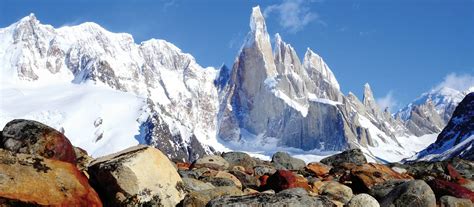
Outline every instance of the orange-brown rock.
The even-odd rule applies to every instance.
[[[368,189],[377,184],[382,183],[389,180],[404,179],[413,179],[410,175],[400,174],[394,171],[390,168],[384,165],[380,164],[371,163],[367,163],[359,166],[353,167],[351,170],[351,174],[352,180],[355,185],[362,184]]]
[[[185,162],[177,162],[176,165],[178,169],[183,170],[189,170],[191,166],[191,163]]]
[[[326,182],[320,181],[316,181],[312,183],[311,184],[311,192],[313,192],[317,194],[319,194],[320,190],[325,183]]]
[[[304,177],[300,175],[297,175],[296,178],[296,187],[302,188],[308,191],[310,191],[311,188],[310,187],[308,183],[308,180]]]
[[[99,196],[89,184],[87,178],[73,164],[56,160],[48,159],[43,157],[25,154],[16,154],[12,152],[4,150],[0,150],[0,199],[7,205],[20,205],[25,204],[55,206],[102,206]]]
[[[309,163],[306,167],[306,169],[307,171],[312,173],[316,175],[316,176],[323,177],[329,174],[330,168],[330,167],[325,165],[321,163],[313,162],[314,163]]]

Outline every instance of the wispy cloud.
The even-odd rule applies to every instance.
[[[443,81],[435,87],[435,89],[439,89],[445,87],[446,87],[460,91],[464,91],[470,88],[470,87],[474,87],[474,76],[470,74],[461,74],[451,73],[446,76],[445,77]]]
[[[393,91],[390,91],[384,96],[376,99],[377,103],[382,110],[385,110],[387,107],[389,111],[392,111],[398,107],[399,103],[395,98],[393,94]]]
[[[320,19],[318,14],[315,12],[310,10],[309,4],[315,1],[299,0],[283,0],[281,4],[274,4],[269,6],[264,9],[264,16],[267,17],[272,14],[276,14],[279,20],[279,24],[285,29],[286,29],[291,33],[295,33],[302,30],[305,26],[314,21],[326,26],[326,23]]]

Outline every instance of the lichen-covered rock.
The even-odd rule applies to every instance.
[[[153,205],[174,206],[181,201],[184,196],[184,185],[182,180],[170,161],[162,152],[155,148],[139,145],[141,146],[132,147],[114,154],[99,158],[93,161],[89,168],[90,180],[106,205],[119,206]]]
[[[378,200],[382,200],[385,197],[397,186],[408,181],[404,180],[390,180],[383,183],[380,183],[373,186],[371,187],[373,188],[369,189],[368,194],[369,194]]]
[[[233,186],[224,186],[222,187],[218,187],[211,189],[191,192],[187,194],[182,203],[184,207],[201,207],[206,206],[207,203],[211,200],[220,197],[229,195],[232,196],[238,196],[243,195],[243,192],[239,189]]]
[[[260,185],[260,181],[255,177],[244,172],[238,171],[230,171],[231,175],[232,174],[241,182],[242,186],[242,187],[247,188],[258,189]]]
[[[24,204],[33,205],[56,206],[103,206],[95,190],[90,186],[86,177],[77,169],[75,165],[70,163],[27,154],[16,154],[12,152],[0,149],[0,206],[21,206]]]
[[[74,149],[76,157],[76,165],[78,169],[86,173],[87,169],[89,165],[94,159],[90,156],[88,154],[85,150],[78,147],[74,147]]]
[[[342,164],[343,163],[353,163],[357,165],[362,165],[366,163],[367,163],[366,157],[364,156],[363,152],[359,149],[351,149],[338,154],[333,155],[325,158],[320,161],[321,163],[332,166],[338,166]]]
[[[435,195],[433,191],[428,184],[427,184],[422,180],[413,180],[404,183],[397,186],[386,196],[379,202],[381,206],[406,207],[436,207],[436,200]]]
[[[258,165],[254,167],[254,174],[258,176],[269,175],[271,175],[275,173],[276,171],[275,167],[268,165]]]
[[[380,205],[376,199],[371,196],[367,194],[359,194],[352,197],[352,198],[347,205],[347,207],[380,207]]]
[[[274,165],[276,169],[296,170],[300,170],[304,168],[306,164],[305,163],[303,160],[291,157],[288,153],[284,152],[276,152],[272,157],[272,162]]]
[[[439,199],[440,207],[472,207],[473,205],[473,203],[468,199],[457,198],[452,196],[443,196]]]
[[[229,164],[225,159],[217,155],[207,155],[209,156],[204,156],[204,157],[197,160],[193,163],[191,167],[194,168],[208,168],[216,170],[224,170],[228,169],[230,165]]]
[[[20,119],[16,119],[7,123],[3,129],[1,138],[0,145],[5,149],[13,152],[43,156],[47,158],[54,159],[71,163],[76,163],[76,155],[73,147],[69,140],[60,132],[48,126],[36,121]]]
[[[188,191],[195,191],[206,190],[211,189],[216,187],[213,184],[205,182],[191,178],[182,178],[184,186]]]
[[[215,178],[220,178],[227,179],[231,180],[234,184],[234,185],[240,189],[242,188],[242,184],[240,180],[234,175],[230,173],[223,171],[219,171],[215,176]]]
[[[276,194],[262,193],[258,194],[254,194],[242,196],[228,196],[220,197],[210,201],[206,206],[213,207],[220,207],[224,206],[237,207],[256,207],[254,206],[263,207],[285,206],[298,207],[331,207],[335,206],[331,201],[324,197],[315,197],[309,196],[305,190],[297,188],[285,190]]]
[[[247,154],[242,152],[227,152],[222,154],[222,157],[229,163],[231,168],[235,166],[240,166],[244,167],[246,172],[253,172],[253,168],[256,164],[255,160]]]
[[[344,185],[337,182],[332,181],[328,181],[330,182],[327,182],[322,186],[320,190],[320,194],[328,197],[332,200],[334,200],[340,202],[344,204],[348,203],[351,199],[353,195],[352,189]]]

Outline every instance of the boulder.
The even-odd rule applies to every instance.
[[[206,206],[210,200],[224,196],[228,195],[233,196],[238,196],[243,195],[243,192],[235,187],[231,186],[225,186],[221,187],[218,187],[211,189],[191,192],[187,194],[182,203],[182,207],[201,207]]]
[[[297,179],[295,174],[290,171],[286,170],[277,170],[276,172],[267,179],[267,183],[266,187],[274,190],[277,192],[287,189],[292,188],[296,188],[297,186]]]
[[[187,191],[195,191],[206,190],[211,189],[216,187],[213,184],[204,182],[191,178],[182,178],[184,186],[185,187]]]
[[[373,188],[369,189],[368,194],[369,194],[378,200],[380,200],[387,196],[395,187],[403,183],[408,182],[405,180],[390,180],[383,183],[377,184],[371,187]]]
[[[272,157],[272,162],[274,165],[276,169],[296,170],[300,170],[304,168],[306,164],[305,163],[303,160],[291,157],[288,153],[284,152],[276,152]]]
[[[411,176],[403,174],[399,174],[392,169],[384,165],[380,164],[370,163],[366,163],[368,164],[358,165],[351,169],[351,178],[353,187],[359,191],[366,192],[370,189],[375,185],[383,183],[387,181],[394,180],[408,180],[413,179]],[[364,188],[359,188],[363,186]]]
[[[242,152],[227,152],[222,154],[222,158],[224,158],[229,164],[231,168],[235,166],[240,166],[244,167],[246,172],[253,172],[253,169],[256,164],[256,161],[251,157],[247,154]]]
[[[23,154],[16,154],[12,152],[0,149],[0,206],[24,206],[31,205],[54,206],[102,206],[99,196],[89,184],[87,178],[78,170],[74,164],[33,155]]]
[[[68,139],[60,132],[48,126],[36,121],[20,119],[16,119],[7,123],[3,129],[1,138],[0,145],[5,149],[13,152],[27,154],[38,155],[43,157],[76,164],[76,154],[72,145]]]
[[[230,171],[230,173],[236,177],[241,183],[243,188],[247,188],[258,189],[260,185],[260,181],[255,177],[244,172],[238,171]]]
[[[439,199],[440,207],[472,207],[473,205],[473,203],[468,199],[457,198],[452,196],[443,196]]]
[[[349,202],[347,205],[347,207],[380,207],[380,205],[376,199],[369,195],[362,193],[364,194],[359,194],[354,196]]]
[[[191,165],[191,163],[185,162],[176,162],[176,166],[178,170],[189,170]]]
[[[240,189],[242,188],[242,184],[240,180],[235,176],[232,174],[224,171],[220,171],[214,176],[217,178],[229,179],[230,180],[234,183],[234,185]]]
[[[242,188],[241,183],[240,186],[236,186],[236,183],[232,181],[232,180],[228,178],[216,177],[209,176],[207,177],[201,177],[200,180],[204,182],[209,183],[217,187],[227,186],[231,186],[236,187],[240,189]],[[240,181],[239,182],[240,184]]]
[[[431,188],[435,192],[437,197],[441,197],[445,195],[449,195],[455,197],[468,199],[474,202],[474,192],[473,192],[466,188],[458,184],[451,182],[438,179],[435,179],[428,181],[428,183]]]
[[[351,149],[338,154],[333,155],[325,158],[320,161],[321,163],[332,166],[338,166],[342,164],[343,163],[353,163],[357,165],[362,165],[366,163],[367,163],[366,157],[364,155],[360,149]]]
[[[422,180],[414,180],[403,183],[397,186],[386,196],[380,200],[380,205],[383,206],[406,207],[436,207],[436,199],[435,195],[433,191],[428,184],[427,184]]]
[[[93,161],[89,167],[90,181],[93,185],[107,206],[126,206],[149,205],[155,205],[174,206],[181,201],[184,196],[185,188],[181,178],[170,161],[162,152],[155,148],[141,145],[132,147],[114,154],[99,158]]]
[[[275,194],[268,194],[266,193],[254,194],[243,196],[226,196],[214,199],[210,201],[207,205],[209,207],[219,207],[223,206],[240,207],[252,207],[256,206],[263,207],[286,206],[297,207],[331,207],[335,206],[330,200],[324,197],[313,197],[308,195],[305,190],[296,188],[285,190]]]
[[[324,184],[319,191],[321,195],[326,195],[329,199],[340,202],[344,204],[348,203],[351,199],[353,195],[352,189],[344,185],[337,182],[331,181],[325,183]]]
[[[88,173],[86,172],[89,165],[94,159],[90,156],[88,154],[85,150],[78,147],[74,147],[75,154],[76,158],[76,165],[79,170],[85,173]]]
[[[269,175],[271,175],[275,173],[276,171],[275,167],[268,165],[258,165],[254,167],[254,174],[258,176]]]
[[[208,155],[197,160],[192,164],[191,168],[208,168],[216,170],[227,170],[229,167],[230,166],[228,162],[223,158],[217,155]]]
[[[330,167],[324,164],[316,162],[311,162],[313,163],[309,163],[306,167],[306,171],[307,171],[319,177],[323,177],[329,174],[330,169],[331,169]]]

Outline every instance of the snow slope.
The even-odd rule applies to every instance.
[[[44,85],[32,84],[28,85],[12,85],[8,86],[2,85],[0,92],[0,127],[3,127],[9,121],[13,119],[30,119],[39,121],[59,130],[64,132],[74,145],[86,149],[93,157],[109,154],[121,150],[139,143],[139,126],[148,116],[143,110],[145,106],[145,99],[136,96],[132,94],[118,91],[112,89],[91,84],[79,84],[61,83]]]

